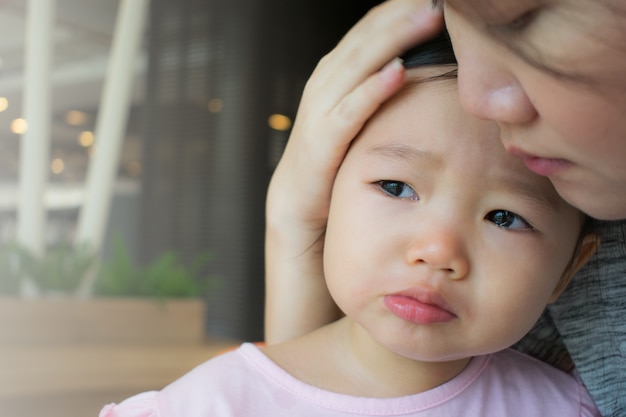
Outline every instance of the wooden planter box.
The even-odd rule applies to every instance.
[[[129,298],[95,298],[87,300],[63,298],[22,299],[10,297],[0,297],[0,347],[23,346],[101,344],[197,344],[203,341],[204,300],[198,299],[168,299],[162,302],[151,299]]]

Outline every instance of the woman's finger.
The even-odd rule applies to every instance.
[[[409,48],[428,39],[440,29],[442,22],[440,12],[432,9],[428,0],[389,0],[373,9],[350,30],[333,50],[321,60],[310,81],[310,90],[325,89],[328,93],[326,97],[328,107],[332,107],[346,95],[386,64]]]

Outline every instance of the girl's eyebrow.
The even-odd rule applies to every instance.
[[[366,150],[368,155],[384,157],[385,158],[410,164],[414,163],[417,161],[426,161],[437,164],[441,163],[441,158],[430,151],[423,151],[409,145],[398,143],[393,143],[384,145],[374,146]]]
[[[558,199],[555,195],[549,193],[539,187],[535,187],[524,181],[512,176],[506,176],[494,180],[497,185],[518,195],[524,196],[529,201],[534,203],[538,207],[551,212],[559,212],[561,208]]]

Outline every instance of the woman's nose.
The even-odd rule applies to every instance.
[[[450,28],[450,33],[458,63],[458,84],[460,101],[464,109],[469,113],[479,118],[490,120],[505,124],[526,124],[537,118],[537,111],[529,97],[521,80],[517,75],[525,75],[524,71],[533,71],[531,67],[516,56],[504,45],[482,34],[470,24],[462,19],[451,15],[454,24]]]
[[[407,248],[406,253],[406,262],[410,265],[427,267],[434,272],[444,273],[452,279],[462,279],[466,277],[469,271],[470,264],[464,238],[461,231],[455,230],[448,225],[440,227],[430,225],[417,231]]]
[[[517,125],[529,123],[537,117],[537,112],[522,86],[512,73],[503,68],[492,67],[483,69],[486,63],[479,64],[473,58],[459,62],[458,77],[459,95],[461,104],[466,111],[476,117],[489,120],[508,125]]]

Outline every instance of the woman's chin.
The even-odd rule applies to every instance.
[[[550,178],[560,196],[571,205],[579,209],[591,217],[601,220],[619,220],[626,219],[626,184],[617,190],[607,187],[588,185],[581,186],[580,184],[559,182],[559,180]]]

